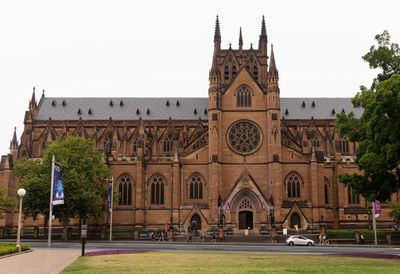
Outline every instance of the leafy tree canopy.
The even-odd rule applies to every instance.
[[[363,170],[363,175],[353,174],[347,174],[339,175],[340,181],[351,186],[355,192],[363,195],[367,200],[371,201],[375,198],[382,201],[388,200],[392,194],[397,192],[400,186],[400,74],[393,73],[400,73],[400,52],[398,44],[390,43],[390,34],[386,31],[374,38],[378,41],[379,48],[371,47],[370,51],[362,58],[369,62],[371,68],[382,68],[382,73],[378,74],[371,89],[361,87],[361,91],[351,100],[354,106],[363,108],[363,113],[360,119],[355,118],[353,113],[346,114],[342,113],[337,115],[336,125],[341,135],[347,135],[351,141],[359,142],[356,152],[356,162],[360,170]]]
[[[389,214],[390,217],[394,218],[396,224],[399,225],[400,225],[400,203],[396,203],[392,202],[391,204],[390,202],[390,207],[392,210]]]
[[[362,57],[365,61],[369,63],[370,68],[374,69],[378,68],[382,69],[382,73],[381,71],[374,80],[372,85],[372,89],[374,89],[378,83],[388,79],[394,74],[400,74],[400,48],[398,44],[390,42],[390,34],[386,29],[382,34],[378,34],[374,37],[377,43],[377,47],[376,45],[371,46],[370,51]]]
[[[0,188],[0,219],[2,219],[4,218],[3,213],[4,213],[8,210],[7,209],[12,207],[15,205],[12,197],[7,197],[3,198],[4,194],[4,193],[6,189],[2,188]]]
[[[14,171],[20,182],[20,186],[26,189],[23,206],[25,215],[36,218],[39,213],[48,216],[49,211],[50,195],[51,167],[52,155],[55,155],[55,159],[59,164],[64,184],[65,194],[64,205],[55,205],[53,213],[66,226],[70,218],[78,217],[81,218],[86,216],[99,217],[105,212],[106,208],[105,200],[108,193],[108,183],[105,179],[111,174],[111,170],[102,161],[102,155],[94,149],[94,144],[92,141],[83,139],[79,137],[70,136],[65,140],[56,140],[46,149],[42,160],[35,160],[23,158],[15,162]]]

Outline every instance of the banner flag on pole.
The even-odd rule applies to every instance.
[[[377,200],[375,200],[375,210],[374,215],[375,213],[375,218],[379,217],[381,210],[381,205],[379,201]]]
[[[111,180],[109,183],[108,201],[108,208],[111,209],[112,207],[112,195],[113,187],[113,183]]]
[[[53,195],[53,205],[57,205],[64,204],[64,186],[61,174],[59,167],[55,164],[54,166],[54,170]]]

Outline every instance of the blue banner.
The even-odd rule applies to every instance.
[[[64,204],[64,185],[62,179],[62,178],[59,167],[56,165],[54,165],[54,173],[53,192],[53,205],[57,205]]]
[[[113,187],[113,183],[111,180],[109,183],[108,201],[108,204],[110,210],[112,207],[112,195]]]

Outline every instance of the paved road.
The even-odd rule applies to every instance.
[[[388,254],[400,255],[400,247],[380,247],[356,245],[343,246],[343,245],[318,246],[309,247],[297,246],[291,247],[281,244],[276,245],[251,243],[218,243],[214,244],[208,243],[179,243],[159,242],[125,241],[114,241],[113,243],[105,242],[89,242],[86,245],[86,251],[102,250],[107,249],[147,249],[184,252],[186,251],[205,252],[213,251],[220,252],[246,252],[269,253],[282,253],[317,254],[353,253],[363,253]],[[56,249],[81,250],[81,244],[78,242],[69,242],[65,243],[61,242],[53,242],[51,249]],[[47,242],[35,241],[33,242],[25,242],[23,243],[31,245],[32,249],[48,249]]]

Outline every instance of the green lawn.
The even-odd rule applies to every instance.
[[[18,252],[18,248],[16,247],[16,243],[0,243],[0,255],[4,255],[12,253]],[[21,249],[22,251],[29,250],[30,248],[30,246],[28,245],[21,244]]]
[[[264,273],[275,272],[321,273],[400,273],[400,260],[392,259],[378,259],[340,256],[322,255],[255,254],[253,253],[222,253],[168,252],[148,252],[144,253],[140,253],[113,255],[104,255],[88,257],[80,257],[75,262],[65,269],[62,273]]]

